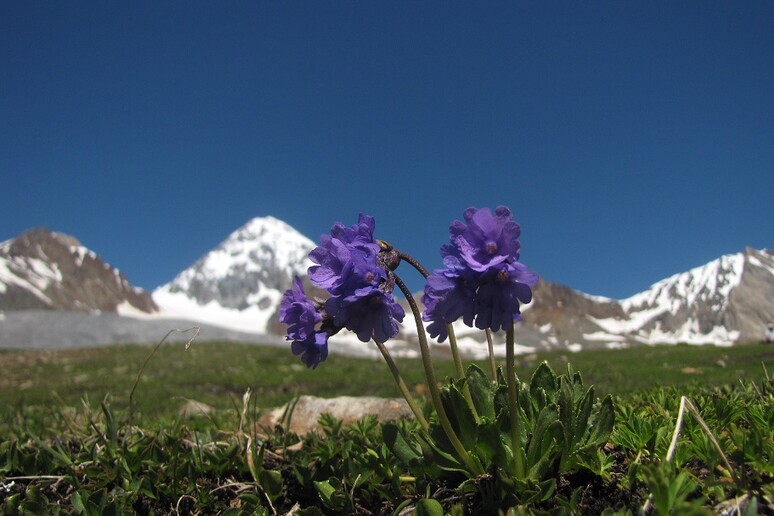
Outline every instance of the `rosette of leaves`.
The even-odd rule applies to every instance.
[[[385,441],[392,452],[418,476],[460,478],[462,490],[478,489],[485,483],[489,503],[496,507],[504,507],[519,503],[538,503],[552,496],[558,474],[585,469],[600,475],[605,456],[602,448],[611,434],[615,419],[613,403],[609,395],[601,400],[594,397],[594,387],[584,388],[581,375],[568,366],[568,372],[558,377],[545,361],[534,373],[529,384],[520,383],[518,395],[522,429],[520,443],[512,443],[507,387],[507,383],[501,370],[496,381],[492,381],[475,364],[469,367],[464,378],[459,380],[449,379],[442,389],[442,400],[456,432],[465,448],[486,473],[482,477],[468,470],[436,422],[432,419],[429,432],[422,431],[409,435],[398,426],[388,424],[383,427]],[[524,470],[523,474],[517,470],[514,453],[521,454]],[[471,410],[464,393],[465,387],[469,390],[475,410]]]

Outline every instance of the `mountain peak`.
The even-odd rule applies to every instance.
[[[116,312],[124,305],[143,312],[153,312],[157,308],[148,293],[131,286],[125,277],[70,235],[51,231],[43,226],[29,230],[16,238],[0,244],[0,310],[43,309],[63,309],[81,311]]]
[[[662,311],[675,310],[674,302],[679,301],[690,305],[700,301],[715,300],[721,309],[727,300],[731,290],[739,284],[744,270],[745,253],[724,255],[703,265],[693,268],[686,272],[675,274],[652,285],[644,291],[621,301],[622,305],[628,310],[634,310],[653,309],[658,306]]]
[[[760,339],[762,325],[774,318],[770,301],[774,295],[774,256],[766,250],[760,251],[747,247],[742,253],[724,255],[703,265],[669,277],[654,284],[644,291],[620,302],[627,317],[614,320],[594,320],[609,333],[627,333],[636,341],[648,343],[727,343]]]
[[[162,307],[162,311],[171,315],[192,317],[194,313],[204,321],[216,324],[230,324],[234,327],[248,331],[259,332],[265,331],[268,319],[285,290],[291,287],[294,275],[304,276],[311,263],[307,256],[316,244],[281,220],[268,216],[254,218],[230,234],[227,238],[181,273],[171,282],[154,291],[154,299]]]

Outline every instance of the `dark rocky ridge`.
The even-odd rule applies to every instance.
[[[11,311],[33,309],[69,310],[88,312],[101,312],[116,313],[119,305],[126,302],[141,312],[152,313],[158,309],[150,294],[132,286],[124,275],[84,247],[73,237],[60,233],[52,232],[45,228],[35,228],[0,246],[0,311]]]

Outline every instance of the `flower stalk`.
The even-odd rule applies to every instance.
[[[377,341],[374,341],[386,362],[398,387],[412,412],[417,420],[425,431],[429,430],[429,425],[421,411],[416,403],[400,373],[398,368],[384,344]]]
[[[464,367],[458,347],[455,333],[451,324],[447,324],[447,331],[449,338],[449,345],[455,367],[456,379],[465,379],[465,374]],[[426,279],[429,275],[428,271],[416,260],[411,256],[404,252],[398,251],[398,255],[401,260],[410,264]],[[479,417],[467,383],[463,389],[463,394],[477,422]],[[380,241],[384,244],[391,247],[387,242]]]
[[[488,327],[485,331],[487,341],[489,357],[490,372],[492,377],[492,381],[495,382],[497,381],[497,370],[493,346],[493,339],[491,331]]]
[[[464,367],[459,352],[455,333],[451,323],[447,327],[449,339],[449,344],[456,370],[457,379],[464,379],[465,377]],[[467,381],[463,386],[463,395],[476,421],[480,419],[471,395]]]
[[[458,455],[470,472],[477,475],[484,473],[480,465],[476,464],[457,436],[443,406],[429,350],[427,339],[419,309],[413,296],[403,281],[395,274],[395,283],[400,289],[408,302],[415,320],[418,334],[421,355],[432,403],[436,411],[441,426]]]

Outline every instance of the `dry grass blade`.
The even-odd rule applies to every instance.
[[[200,327],[194,325],[193,327],[183,330],[175,328],[168,331],[153,349],[143,363],[139,371],[130,393],[129,398],[129,421],[131,425],[133,415],[134,401],[134,394],[139,383],[141,377],[147,365],[152,357],[169,336],[174,333],[187,333],[193,331],[195,331],[194,335],[186,342],[185,349],[189,349],[191,344],[199,335],[200,331]]]
[[[715,449],[724,463],[727,469],[738,483],[739,479],[735,471],[729,462],[719,443],[693,403],[685,396],[682,396],[680,402],[675,428],[670,445],[665,458],[666,463],[670,463],[674,456],[676,449],[678,440],[683,424],[686,410],[692,415],[709,439]],[[650,510],[652,502],[652,494],[646,501],[642,509],[646,513]]]

